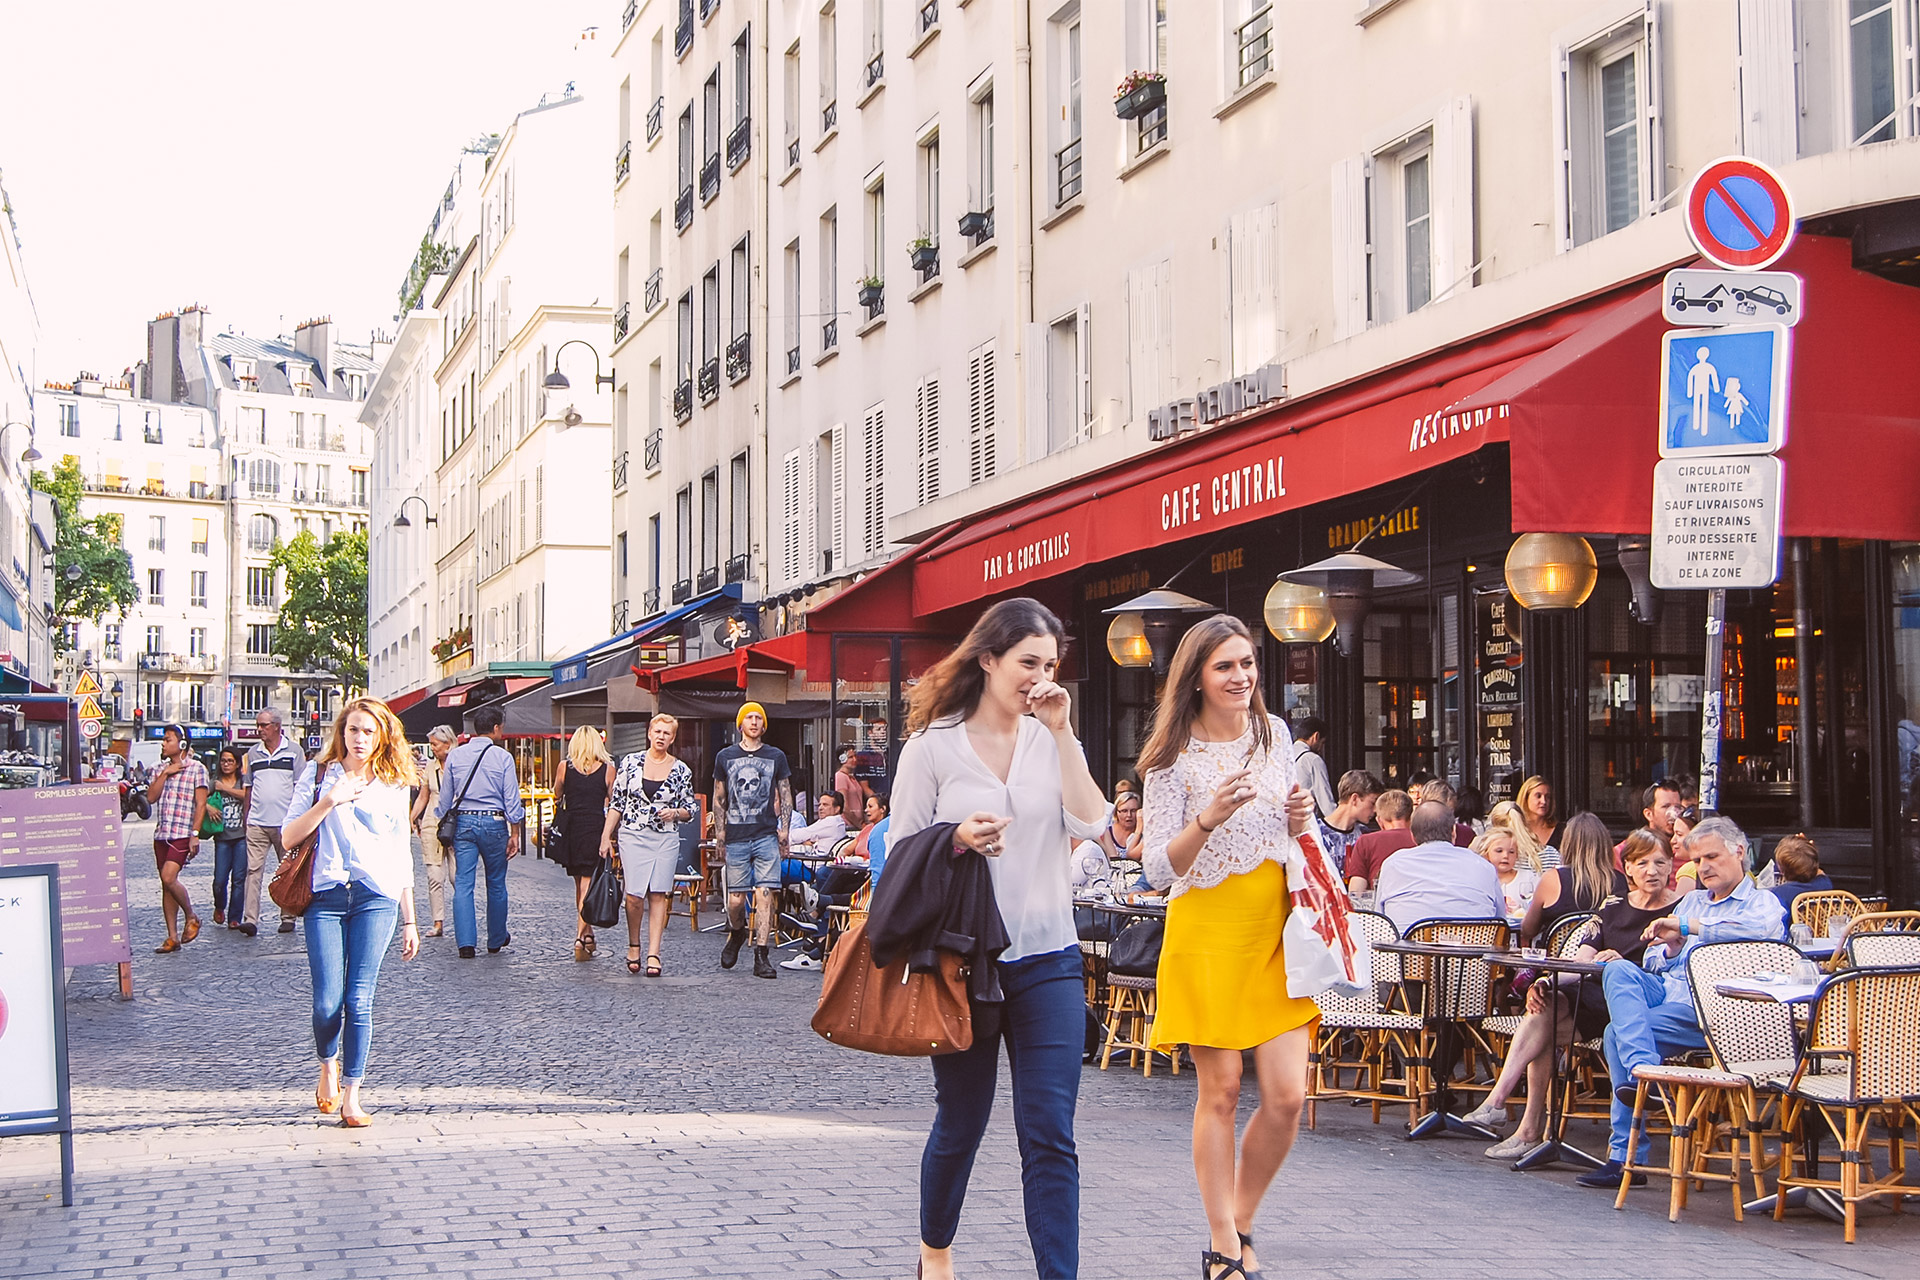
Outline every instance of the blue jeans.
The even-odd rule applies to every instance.
[[[989,1119],[995,1092],[1000,1040],[1004,1039],[1010,1066],[1015,1127],[1021,1156],[1025,1218],[1038,1276],[1043,1280],[1070,1280],[1078,1274],[1079,1181],[1073,1127],[1084,1045],[1085,1017],[1078,947],[999,965],[999,975],[1005,998],[998,1035],[978,1036],[969,1051],[932,1058],[938,1109],[923,1155],[921,1170],[921,1240],[933,1248],[948,1248],[954,1239],[973,1162]]]
[[[233,919],[237,924],[245,906],[245,888],[248,871],[248,862],[246,841],[244,835],[229,839],[216,839],[212,891],[213,908],[218,912],[227,910],[230,905]]]
[[[1659,1064],[1663,1058],[1707,1047],[1691,1000],[1671,998],[1663,975],[1651,973],[1624,959],[1607,962],[1602,979],[1610,1021],[1602,1041],[1612,1085],[1617,1089],[1634,1085],[1633,1070],[1638,1066]],[[1632,1125],[1632,1108],[1615,1097],[1610,1107],[1611,1129],[1608,1160],[1625,1162]],[[1646,1161],[1651,1144],[1643,1129],[1637,1136],[1636,1163]]]
[[[508,937],[507,847],[508,829],[505,817],[462,814],[458,821],[458,831],[454,845],[455,881],[453,912],[457,946],[476,947],[475,882],[480,864],[484,863],[486,880],[488,948],[496,950],[505,945]]]
[[[382,961],[396,927],[399,901],[379,894],[363,883],[356,882],[316,892],[305,916],[307,949],[313,994],[313,1026],[317,1055],[323,1062],[343,1055],[341,1079],[354,1082],[364,1078],[372,1029],[372,1004]]]

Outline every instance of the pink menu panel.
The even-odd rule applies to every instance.
[[[69,966],[123,962],[131,960],[122,827],[117,784],[73,784],[41,789],[0,790],[0,866],[58,863],[64,961]]]

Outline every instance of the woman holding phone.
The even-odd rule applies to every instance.
[[[1003,1038],[1010,1065],[1014,1119],[1021,1152],[1025,1218],[1037,1273],[1052,1280],[1070,1280],[1078,1274],[1079,1179],[1073,1125],[1084,1043],[1082,968],[1069,888],[1071,843],[1096,838],[1106,826],[1110,811],[1071,727],[1069,695],[1054,679],[1065,631],[1059,619],[1036,600],[1017,598],[999,602],[982,615],[956,650],[922,677],[914,691],[892,797],[891,843],[938,823],[957,823],[956,857],[971,851],[987,857],[997,906],[1011,942],[996,963],[1005,998],[995,1033],[977,1031],[970,1050],[931,1058],[938,1108],[922,1159],[920,1192],[921,1276],[943,1280],[953,1275],[952,1249],[972,1165],[989,1118]]]
[[[1193,1162],[1211,1236],[1201,1260],[1205,1280],[1257,1276],[1251,1228],[1262,1199],[1295,1141],[1303,1102],[1315,1001],[1289,996],[1282,932],[1290,905],[1286,865],[1291,847],[1313,819],[1312,796],[1296,782],[1290,736],[1284,721],[1268,715],[1260,693],[1255,644],[1244,622],[1221,613],[1192,626],[1177,647],[1151,734],[1138,763],[1145,784],[1143,866],[1150,883],[1168,890],[1167,920],[1158,974],[1153,1048],[1170,1054],[1186,1043],[1195,1063],[1198,1087],[1193,1130]],[[1252,1050],[1261,1103],[1248,1120],[1237,1163],[1235,1126],[1244,1050]]]

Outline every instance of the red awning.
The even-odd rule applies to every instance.
[[[805,666],[807,639],[806,632],[798,632],[741,646],[731,652],[675,666],[643,670],[638,677],[642,686],[655,691],[668,684],[700,684],[729,689],[747,689],[749,673],[786,675]]]
[[[456,707],[463,706],[472,690],[470,686],[464,686],[441,693],[438,697],[437,705],[441,707]]]
[[[1462,401],[1612,313],[1623,302],[1618,294],[1527,322],[1406,368],[1292,402],[1128,460],[981,518],[943,542],[915,554],[911,612],[929,614],[1108,559],[1237,525],[1373,487],[1460,457],[1508,437],[1505,409],[1461,412]]]
[[[427,695],[429,691],[425,686],[395,696],[386,700],[386,707],[396,715],[422,701]]]
[[[1788,535],[1909,540],[1920,537],[1920,404],[1920,291],[1853,269],[1848,240],[1804,235],[1779,265],[1805,278],[1804,317],[1793,330],[1787,441],[1781,455],[1785,479],[1783,530]],[[1600,321],[1463,400],[1459,410],[1505,414],[1512,455],[1512,518],[1515,531],[1643,534],[1651,528],[1652,474],[1658,455],[1661,312],[1661,286],[1654,283]]]

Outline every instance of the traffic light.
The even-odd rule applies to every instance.
[[[321,714],[318,710],[310,711],[309,723],[312,731],[317,732],[321,724]]]
[[[132,715],[134,730],[134,738],[139,739],[143,727],[144,715],[143,708],[136,706],[133,710]]]

